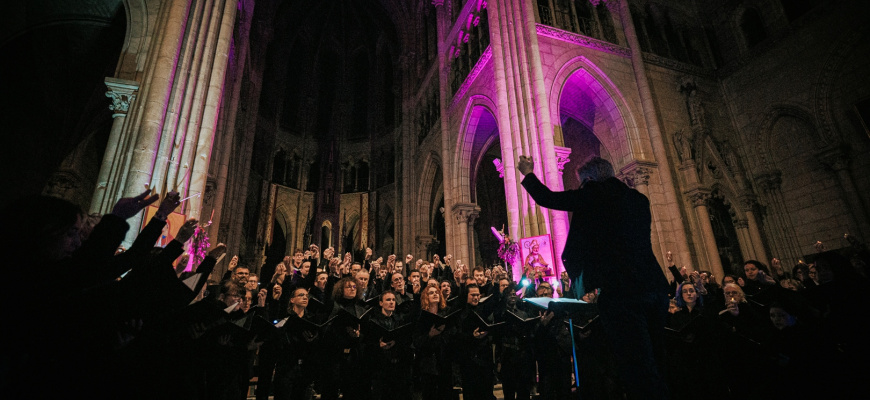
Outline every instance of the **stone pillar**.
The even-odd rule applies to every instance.
[[[859,231],[860,236],[865,238],[870,236],[870,227],[865,209],[866,206],[862,200],[848,169],[849,159],[846,149],[839,147],[833,147],[816,155],[822,163],[836,174],[837,180],[847,203],[850,211]]]
[[[122,190],[122,197],[135,196],[142,192],[146,185],[150,185],[157,151],[162,134],[162,128],[166,114],[168,99],[175,77],[175,70],[184,33],[187,27],[188,15],[190,8],[190,0],[170,0],[160,5],[167,8],[166,12],[161,12],[162,20],[157,22],[161,30],[152,42],[155,46],[155,50],[149,53],[150,73],[145,78],[145,96],[141,100],[140,124],[133,140],[134,145],[125,151],[131,152],[128,166],[124,172],[125,177]],[[141,213],[127,220],[131,227],[124,242],[128,247],[138,234],[143,214]]]
[[[535,173],[550,189],[560,191],[563,187],[555,146],[554,130],[550,117],[549,100],[546,94],[547,87],[544,81],[532,2],[520,0],[494,0],[487,3],[498,109],[496,117],[499,123],[500,142],[505,171],[505,188],[511,236],[516,238],[551,233],[556,253],[555,260],[561,269],[561,256],[567,237],[569,220],[566,212],[541,209],[520,186],[521,178],[515,168],[519,155],[532,156],[535,162]]]
[[[475,261],[474,258],[473,237],[470,227],[473,227],[473,224],[480,212],[480,207],[473,203],[456,203],[451,210],[456,220],[458,227],[458,243],[456,243],[456,247],[455,259],[462,260],[464,264],[468,265],[469,270],[473,269]]]
[[[783,265],[795,265],[801,257],[800,247],[796,240],[796,235],[793,227],[789,220],[786,206],[781,191],[781,173],[777,171],[772,171],[756,176],[756,183],[764,194],[766,204],[764,229],[767,233],[772,254],[783,261]],[[753,217],[749,224],[750,234],[758,231],[758,238],[753,238],[754,244],[761,246],[761,230],[757,223],[753,226],[753,221],[757,220]]]
[[[732,222],[735,228],[742,256],[744,260],[754,259],[756,258],[748,231],[748,222],[744,219],[734,219]],[[728,271],[725,273],[729,273],[732,271]]]
[[[431,259],[432,255],[428,253],[429,244],[435,242],[435,237],[431,235],[418,235],[415,239],[416,247],[416,251],[412,255],[419,258],[422,254],[425,259]],[[404,261],[404,256],[400,257],[396,256]]]
[[[110,179],[114,175],[113,171],[117,171],[123,158],[120,153],[124,150],[122,145],[123,129],[130,105],[136,98],[139,87],[139,82],[107,77],[105,83],[108,89],[106,96],[112,98],[112,104],[109,108],[113,111],[113,122],[109,138],[103,158],[96,186],[88,213],[95,214],[105,214],[110,212],[114,204],[114,195],[118,183]]]
[[[229,51],[233,36],[238,0],[226,0],[222,10],[215,8],[222,16],[211,60],[205,97],[202,109],[202,122],[195,148],[194,157],[192,161],[190,180],[189,194],[202,193],[202,195],[191,198],[186,210],[189,218],[200,218],[208,176],[208,170],[215,133],[218,113],[223,96],[225,79],[229,58]]]
[[[745,215],[747,224],[747,231],[753,250],[753,258],[764,263],[768,263],[770,259],[768,256],[763,243],[761,233],[754,211],[756,202],[752,198],[748,197],[741,198],[742,205],[745,211]]]
[[[710,216],[707,204],[711,196],[708,190],[697,189],[687,194],[694,208],[702,233],[702,239],[704,247],[706,251],[706,267],[709,267],[713,274],[718,277],[724,276],[724,272],[715,239],[710,220]],[[700,268],[692,268],[696,270]]]
[[[665,204],[657,206],[663,208],[663,216],[669,216],[669,221],[662,221],[663,227],[672,235],[677,254],[681,260],[691,260],[686,234],[681,217],[679,203],[676,192],[676,188],[671,176],[669,163],[657,116],[657,112],[648,81],[640,45],[636,34],[629,7],[628,0],[618,0],[620,17],[628,44],[631,50],[631,58],[633,70],[640,97],[642,109],[653,153],[654,160],[658,163],[658,168],[662,168],[664,172],[658,175],[665,199]]]
[[[439,104],[441,147],[441,153],[444,205],[445,209],[452,210],[455,204],[459,201],[454,194],[454,182],[458,180],[458,173],[455,169],[452,155],[455,150],[453,143],[450,139],[452,135],[448,110],[451,98],[450,89],[450,62],[451,56],[449,50],[450,44],[446,42],[446,38],[450,31],[452,22],[450,13],[442,0],[437,0],[432,2],[436,7],[437,14],[439,81]],[[462,237],[461,229],[445,217],[445,247],[447,253],[457,254],[463,246],[455,242]]]

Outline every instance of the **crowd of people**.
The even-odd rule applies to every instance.
[[[295,252],[276,265],[248,266],[231,257],[225,274],[215,280],[214,268],[223,260],[227,248],[220,243],[192,263],[186,259],[185,244],[198,228],[195,220],[188,221],[166,247],[155,247],[168,216],[179,204],[179,194],[170,191],[129,249],[117,251],[130,226],[125,221],[159,199],[146,193],[119,201],[111,213],[92,220],[66,200],[40,196],[13,202],[3,214],[19,234],[3,243],[5,253],[22,274],[12,288],[13,306],[6,325],[2,369],[2,392],[13,398],[86,395],[90,398],[245,399],[253,381],[256,399],[370,399],[466,399],[493,399],[494,386],[500,381],[505,399],[625,398],[612,350],[620,345],[603,329],[596,313],[597,289],[578,296],[564,273],[555,284],[540,278],[532,267],[515,280],[503,267],[471,268],[446,257],[375,257],[369,248],[361,261],[315,245]],[[671,266],[672,300],[667,330],[667,380],[671,398],[801,398],[823,394],[830,398],[860,398],[868,351],[866,276],[867,251],[863,249],[852,262],[834,252],[821,252],[811,265],[801,264],[787,272],[774,258],[770,268],[757,261],[746,261],[742,274],[717,278],[706,272]],[[531,299],[551,297],[581,297],[588,306],[569,313]]]

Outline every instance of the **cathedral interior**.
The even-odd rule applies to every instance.
[[[499,264],[494,226],[516,239],[549,234],[557,259],[565,240],[571,215],[537,206],[520,185],[516,165],[520,155],[532,156],[540,180],[555,190],[577,189],[576,168],[595,155],[612,162],[619,178],[650,198],[653,218],[652,244],[662,266],[669,250],[677,263],[723,276],[750,259],[780,258],[787,267],[812,258],[820,241],[827,250],[849,252],[848,234],[868,244],[870,229],[870,1],[850,0],[32,0],[7,5],[0,24],[0,47],[4,56],[0,85],[0,121],[7,143],[1,170],[5,204],[17,196],[42,193],[69,199],[89,214],[106,214],[117,199],[141,192],[145,185],[161,193],[177,189],[186,200],[176,212],[186,218],[199,218],[213,243],[223,242],[254,270],[312,244],[361,257],[367,247],[379,256],[451,254],[469,266]]]

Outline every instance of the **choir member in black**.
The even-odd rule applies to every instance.
[[[305,259],[300,265],[299,269],[293,274],[292,281],[292,286],[297,287],[303,287],[310,290],[314,283],[316,273],[312,269],[313,263],[311,259]]]
[[[572,368],[571,359],[572,353],[570,332],[565,324],[551,312],[542,312],[540,322],[536,329],[533,340],[533,347],[538,366],[539,382],[537,391],[541,394],[540,398],[544,400],[555,399],[570,399],[571,383],[570,377]]]
[[[423,400],[450,400],[452,387],[452,364],[448,347],[452,330],[448,323],[426,323],[425,313],[434,314],[445,318],[448,312],[446,300],[437,287],[428,286],[421,299],[421,309],[417,332],[414,338],[414,346],[417,362]]]
[[[515,294],[518,289],[514,283],[509,283],[504,290],[504,309],[497,312],[496,320],[507,321],[511,324],[511,328],[506,331],[504,335],[496,339],[496,362],[498,367],[499,377],[503,387],[504,396],[505,400],[522,399],[529,399],[536,373],[535,366],[535,361],[531,345],[531,338],[533,326],[526,324],[520,323],[519,319],[527,319],[532,317],[517,307],[520,298]]]
[[[668,346],[668,378],[670,385],[672,399],[686,399],[698,397],[713,398],[725,392],[723,387],[717,387],[724,372],[718,370],[720,363],[713,350],[716,343],[712,321],[705,315],[704,298],[700,294],[698,288],[702,283],[697,281],[696,285],[686,280],[678,285],[675,298],[678,311],[670,315]]]
[[[411,364],[413,356],[410,346],[410,330],[406,336],[387,339],[375,333],[384,330],[392,330],[401,327],[407,323],[403,316],[396,312],[396,295],[390,290],[380,295],[380,310],[372,312],[369,324],[377,325],[380,329],[371,329],[365,339],[365,352],[371,373],[372,395],[373,400],[386,400],[393,399],[402,400],[411,398]],[[361,270],[360,274],[366,272]]]
[[[475,312],[480,312],[485,307],[479,306],[481,297],[480,288],[476,283],[466,284],[466,308],[462,312],[460,318],[462,322],[461,329],[457,336],[458,346],[458,359],[463,391],[463,398],[471,400],[489,400],[493,398],[493,390],[494,378],[493,374],[494,366],[492,348],[492,341],[488,331],[483,330],[478,327],[478,317]],[[488,313],[481,313],[483,318],[492,318]]]
[[[312,322],[316,322],[313,314],[309,313],[306,309],[309,301],[308,292],[305,288],[300,287],[292,289],[290,314],[281,329],[277,343],[278,353],[275,376],[274,400],[294,400],[306,398],[315,376],[315,370],[313,363],[320,337],[318,331],[303,328],[304,324],[303,319]]]
[[[247,342],[245,337],[237,334],[232,330],[219,328],[208,330],[200,340],[202,367],[205,373],[204,399],[238,399],[243,398],[247,391],[248,378],[247,373],[248,351],[251,347],[252,343]],[[231,280],[222,284],[219,299],[226,306],[236,305],[236,309],[228,315],[227,320],[234,321],[244,317],[244,313],[239,309],[244,295],[244,288]],[[223,326],[231,328],[232,322],[228,322]]]
[[[359,307],[364,307],[359,290],[359,283],[355,278],[347,276],[337,282],[333,291],[333,298],[334,304],[331,316],[338,317],[332,323],[327,342],[322,350],[326,353],[323,357],[327,365],[327,370],[323,372],[325,379],[321,388],[322,400],[332,400],[337,399],[339,389],[344,400],[368,399],[370,394],[370,386],[365,373],[361,351],[360,337],[361,327],[358,322],[348,323],[340,322],[347,317],[338,314],[343,313],[342,309],[352,311]]]
[[[413,292],[409,289],[405,282],[404,276],[400,272],[396,272],[391,275],[390,281],[392,290],[397,294],[397,302],[399,306],[406,301],[413,301],[415,296]]]

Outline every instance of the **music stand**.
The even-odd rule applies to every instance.
[[[579,388],[579,370],[577,364],[577,355],[575,337],[574,338],[573,320],[574,316],[581,314],[597,313],[597,305],[580,300],[565,298],[561,298],[555,299],[547,297],[538,297],[534,298],[527,298],[523,300],[534,306],[554,313],[554,317],[567,318],[570,328],[569,330],[571,338],[572,350],[572,362],[575,375],[575,387]]]

